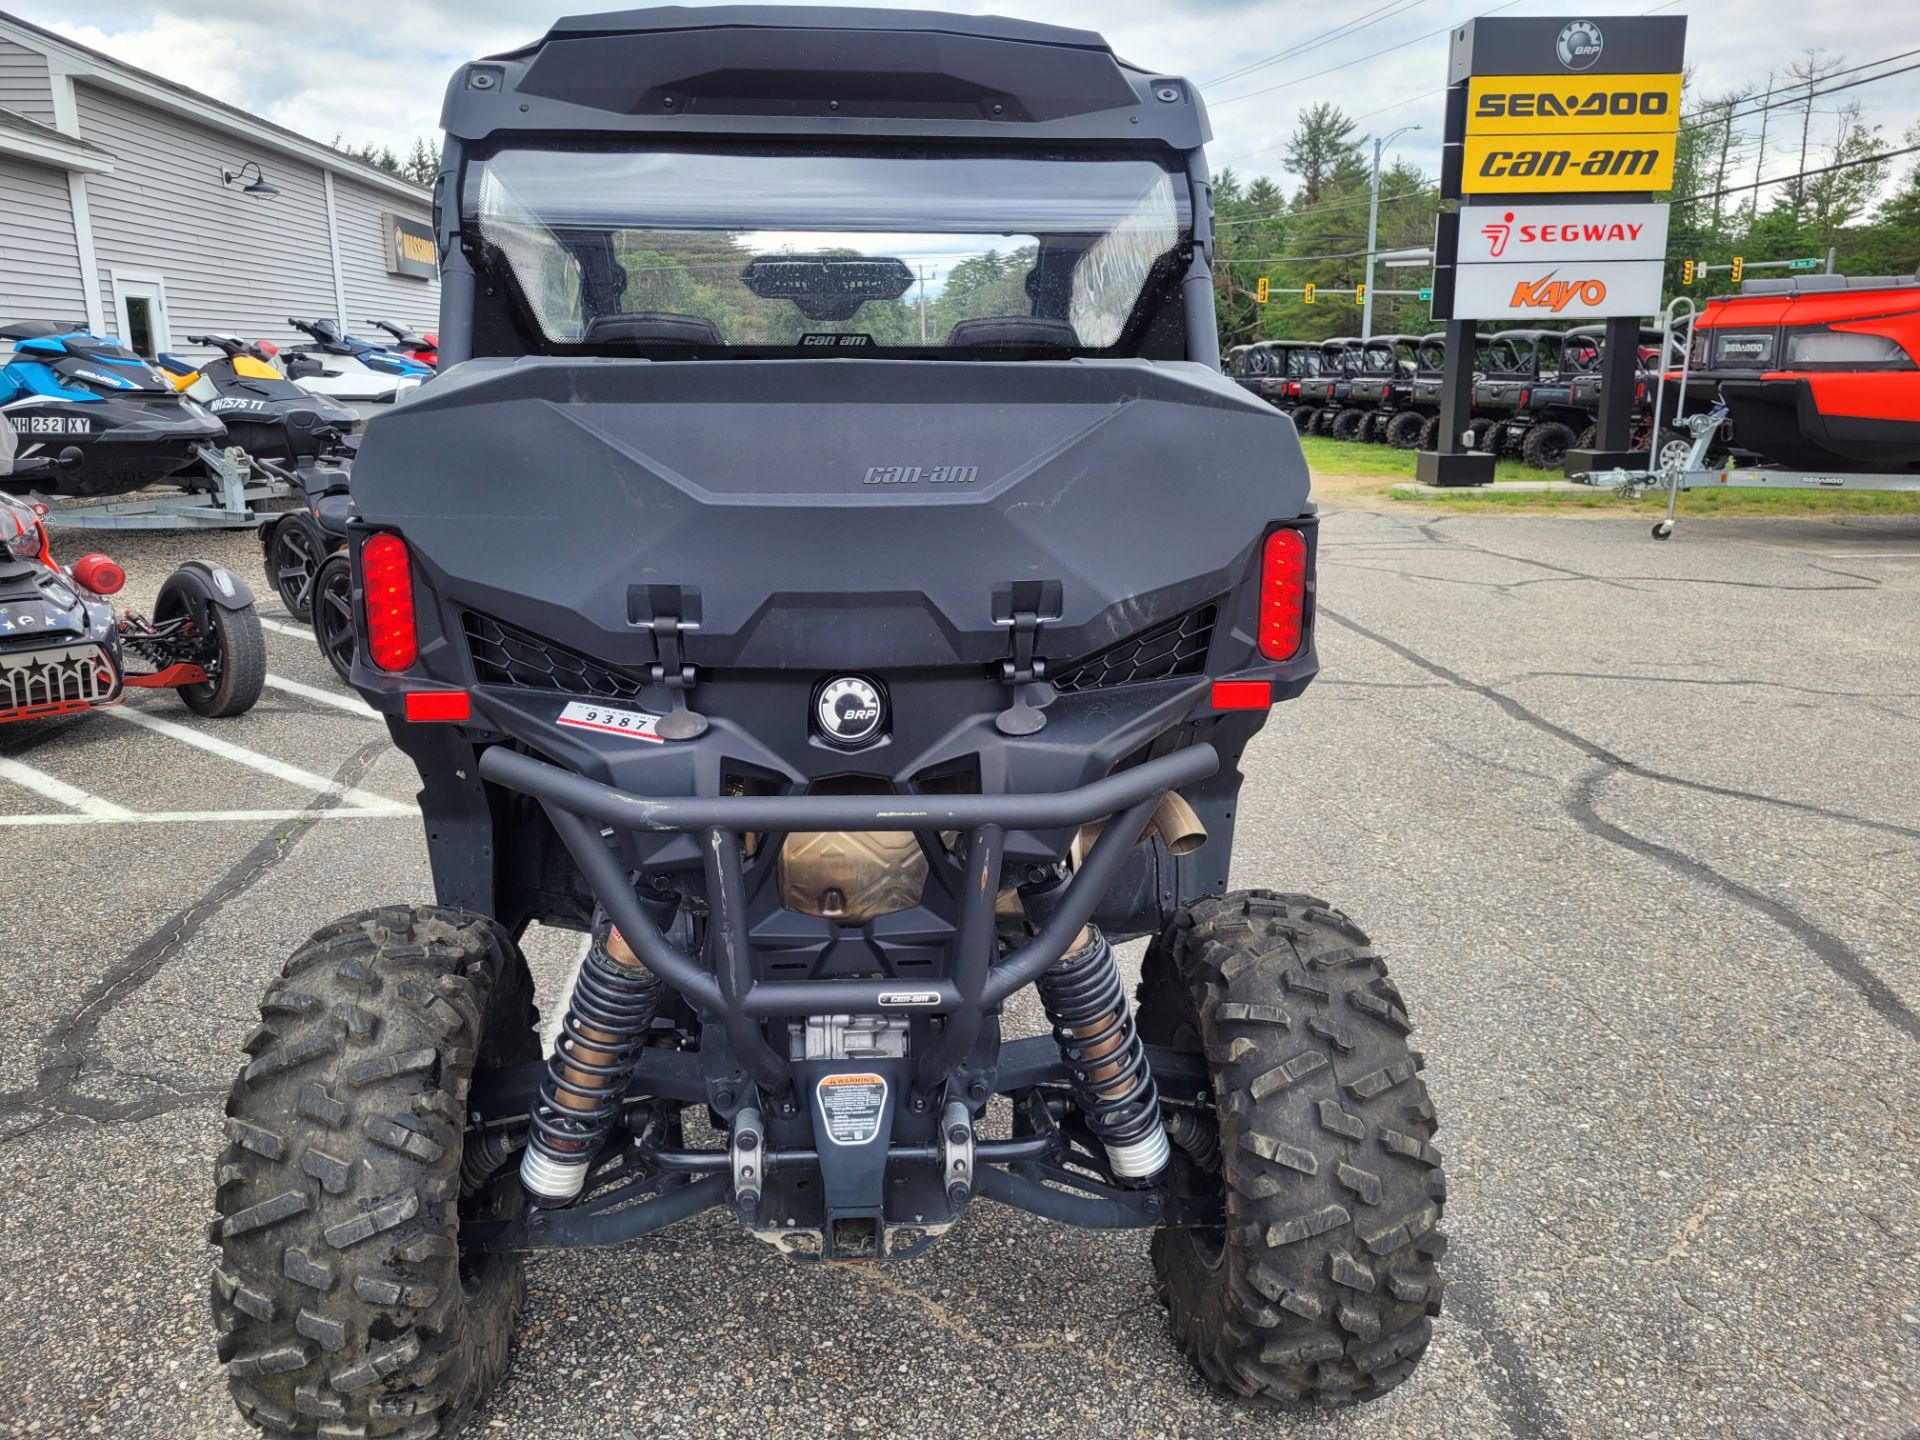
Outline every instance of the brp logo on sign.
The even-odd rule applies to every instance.
[[[1598,25],[1588,19],[1569,23],[1560,33],[1556,43],[1556,52],[1561,64],[1569,70],[1587,70],[1599,61],[1604,45],[1604,40]]]

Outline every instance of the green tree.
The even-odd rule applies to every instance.
[[[1357,172],[1364,175],[1366,167],[1362,152],[1362,140],[1354,135],[1355,124],[1338,105],[1322,101],[1305,109],[1285,148],[1287,167],[1301,178],[1300,201],[1307,205],[1318,204],[1331,184],[1351,182]]]

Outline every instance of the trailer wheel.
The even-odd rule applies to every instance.
[[[1367,420],[1366,412],[1352,407],[1339,411],[1334,417],[1331,426],[1333,437],[1337,440],[1348,442],[1358,442],[1363,439]]]
[[[1522,456],[1526,463],[1536,468],[1552,470],[1562,469],[1575,438],[1572,428],[1557,421],[1543,421],[1532,426],[1524,435],[1521,446]]]
[[[466,1156],[466,1096],[474,1072],[538,1058],[531,980],[517,947],[492,920],[440,907],[392,907],[350,916],[320,930],[294,954],[261,1002],[262,1022],[226,1106],[228,1143],[217,1164],[212,1313],[233,1396],[242,1415],[273,1434],[437,1437],[454,1433],[502,1374],[525,1292],[520,1258],[503,1252],[461,1253],[462,1223],[510,1219],[521,1202],[516,1177]]]
[[[1211,1171],[1183,1145],[1170,1180],[1174,1185],[1224,1187],[1226,1226],[1156,1230],[1151,1256],[1177,1340],[1212,1384],[1238,1395],[1284,1407],[1323,1407],[1372,1399],[1404,1381],[1424,1354],[1443,1291],[1436,1265],[1446,1245],[1437,1228],[1446,1193],[1439,1152],[1431,1144],[1437,1123],[1406,1036],[1410,1028],[1401,998],[1364,934],[1343,914],[1310,897],[1254,891],[1207,899],[1179,912],[1146,952],[1138,1022],[1148,1042],[1206,1054],[1212,1074],[1219,1137]]]
[[[1393,415],[1387,423],[1385,434],[1386,441],[1395,448],[1403,450],[1419,449],[1428,420],[1417,411],[1407,410]]]

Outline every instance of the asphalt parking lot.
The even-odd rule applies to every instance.
[[[1249,758],[1236,883],[1313,891],[1344,905],[1375,935],[1413,1007],[1450,1167],[1451,1289],[1425,1367],[1376,1406],[1295,1423],[1253,1414],[1206,1391],[1171,1348],[1140,1236],[1077,1233],[983,1203],[925,1259],[897,1267],[799,1268],[713,1213],[619,1251],[539,1257],[514,1371],[474,1432],[520,1437],[1165,1435],[1890,1437],[1920,1436],[1920,544],[1920,523],[1697,522],[1656,546],[1640,521],[1348,513],[1327,519],[1321,578],[1323,678],[1275,719]],[[295,626],[268,632],[272,688],[248,717],[201,722],[163,693],[111,712],[0,731],[0,881],[8,962],[0,1034],[0,1436],[245,1437],[215,1366],[206,1309],[211,1173],[220,1106],[262,987],[305,933],[347,909],[429,896],[409,769]],[[193,551],[259,576],[249,535],[118,543],[137,592]],[[529,947],[547,987],[576,952],[570,936],[540,935]]]

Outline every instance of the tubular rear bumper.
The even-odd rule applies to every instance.
[[[971,1050],[983,1017],[1062,958],[1144,831],[1162,794],[1212,775],[1220,761],[1211,745],[1198,744],[1145,762],[1076,790],[1043,794],[931,796],[809,795],[761,797],[648,797],[632,795],[499,745],[484,751],[478,766],[483,779],[537,799],[611,920],[646,965],[706,1017],[722,1023],[738,1059],[758,1083],[780,1092],[792,1087],[792,1066],[760,1033],[763,1019],[843,1012],[937,1014],[947,1017],[941,1043],[921,1053],[917,1069],[929,1081]],[[741,842],[743,834],[824,830],[966,832],[967,882],[949,974],[936,980],[755,980],[746,931]],[[668,942],[641,902],[602,829],[695,832],[701,835],[709,914],[711,969]],[[1098,821],[1107,823],[1038,936],[996,963],[994,915],[1006,829],[1072,827]]]

